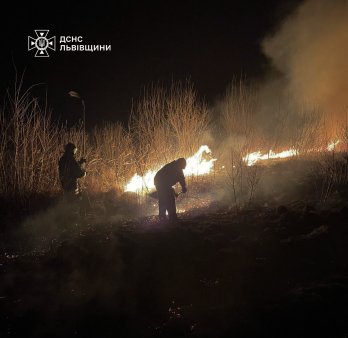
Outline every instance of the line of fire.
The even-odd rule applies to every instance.
[[[126,1],[53,3],[4,1],[1,8],[0,100],[0,337],[19,338],[183,338],[348,338],[348,0],[167,1]]]

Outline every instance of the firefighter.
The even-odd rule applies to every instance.
[[[159,205],[159,216],[160,220],[166,220],[166,211],[168,212],[169,220],[174,221],[178,219],[176,213],[175,192],[172,186],[179,182],[182,188],[182,194],[187,192],[185,177],[183,171],[186,167],[186,161],[184,158],[180,158],[167,164],[159,170],[156,174],[154,178],[154,182],[156,189],[158,193]]]
[[[74,158],[77,151],[77,147],[72,143],[65,144],[65,151],[63,155],[59,160],[59,176],[61,184],[63,190],[65,195],[70,196],[79,196],[80,191],[78,180],[86,175],[85,167],[86,161],[83,157],[78,161]]]

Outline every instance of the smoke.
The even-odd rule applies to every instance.
[[[341,122],[345,120],[345,108],[348,102],[348,2],[344,0],[308,0],[303,3],[288,17],[282,23],[277,31],[272,35],[265,38],[262,43],[263,52],[270,60],[275,70],[284,76],[284,84],[281,90],[299,103],[320,107],[327,119],[334,123]]]

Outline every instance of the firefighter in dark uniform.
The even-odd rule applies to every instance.
[[[175,192],[172,186],[179,182],[182,188],[182,192],[185,193],[187,191],[185,179],[183,171],[186,167],[186,161],[183,157],[176,160],[167,164],[159,170],[156,174],[154,178],[154,182],[156,189],[158,193],[159,203],[159,218],[162,220],[166,219],[166,211],[168,212],[169,220],[173,221],[177,220],[176,208],[175,199]]]
[[[78,161],[74,158],[77,151],[77,147],[72,143],[65,144],[65,151],[63,155],[59,161],[59,176],[61,184],[64,194],[68,197],[79,196],[80,192],[78,181],[78,179],[84,177],[86,174],[85,168],[86,160],[82,158]]]

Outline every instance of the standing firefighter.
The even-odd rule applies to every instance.
[[[182,188],[182,192],[185,193],[187,191],[185,179],[183,171],[186,167],[186,161],[183,157],[176,160],[167,164],[159,170],[156,174],[154,178],[154,183],[156,187],[158,193],[159,203],[159,216],[162,220],[166,219],[166,212],[168,210],[169,220],[177,220],[176,208],[175,199],[175,192],[172,186],[179,182]]]
[[[65,194],[69,196],[78,196],[80,192],[79,188],[78,179],[83,177],[86,175],[85,166],[86,160],[82,158],[78,161],[74,158],[77,151],[77,147],[72,143],[68,143],[65,147],[65,151],[63,155],[59,161],[59,176],[61,184]]]

